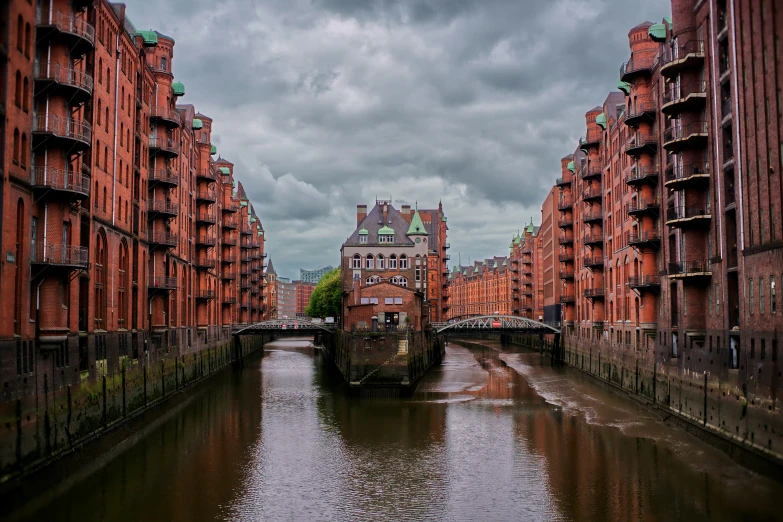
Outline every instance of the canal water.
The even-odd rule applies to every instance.
[[[75,479],[46,490],[11,518],[22,520],[67,521],[349,520],[696,521],[776,520],[783,510],[783,486],[740,468],[727,457],[573,369],[552,367],[538,354],[490,345],[481,350],[449,344],[443,364],[428,371],[411,399],[383,401],[348,397],[343,384],[308,340],[283,340],[268,344],[263,357],[250,358],[242,371],[226,371],[170,416]]]

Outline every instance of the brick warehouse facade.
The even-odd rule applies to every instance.
[[[783,68],[781,40],[783,9],[773,1],[673,0],[671,17],[656,23],[644,22],[628,32],[630,58],[620,69],[618,89],[586,114],[586,130],[575,150],[561,160],[561,175],[555,182],[555,210],[551,210],[551,191],[542,209],[542,221],[554,213],[559,232],[556,256],[547,254],[544,240],[537,246],[515,237],[510,262],[519,266],[520,282],[510,280],[512,313],[538,318],[538,285],[543,286],[544,307],[553,305],[553,294],[560,303],[565,342],[571,346],[591,346],[613,356],[634,358],[685,372],[702,372],[764,396],[781,388],[777,332],[783,330],[779,284],[783,271],[783,225],[781,221],[783,152],[780,137],[783,114]],[[452,318],[481,307],[484,299],[461,288],[472,276],[459,268],[452,274]],[[549,272],[559,274],[558,293],[548,291]],[[524,285],[525,275],[532,275],[533,285]]]
[[[299,280],[295,280],[293,283],[295,287],[296,301],[296,305],[295,312],[297,317],[306,317],[306,310],[309,304],[311,296],[316,285],[316,283]]]
[[[217,151],[211,143],[212,121],[189,105],[176,104],[185,93],[183,84],[174,80],[171,70],[175,41],[155,31],[137,31],[125,15],[124,5],[97,1],[54,1],[36,7],[33,2],[13,1],[0,7],[0,42],[3,46],[2,133],[2,221],[0,288],[10,303],[0,311],[0,375],[5,400],[29,396],[117,372],[119,368],[198,352],[226,340],[232,325],[260,321],[264,313],[264,230],[229,161],[213,158]]]

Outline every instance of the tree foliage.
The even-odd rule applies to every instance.
[[[307,316],[315,318],[336,317],[340,316],[342,301],[341,297],[342,291],[342,286],[340,268],[335,268],[324,275],[314,289],[305,312]]]

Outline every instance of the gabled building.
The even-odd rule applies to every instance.
[[[357,227],[341,247],[342,286],[344,291],[343,306],[343,326],[347,330],[372,326],[366,320],[370,309],[380,324],[390,327],[405,325],[417,330],[423,329],[429,324],[431,309],[428,299],[428,284],[442,285],[439,279],[433,278],[431,284],[429,279],[431,246],[433,236],[423,220],[420,212],[416,209],[411,215],[409,206],[403,207],[403,211],[397,210],[389,200],[378,200],[368,213],[366,205],[357,205]],[[381,283],[388,283],[377,287],[378,292],[389,293],[396,287],[410,290],[415,296],[400,289],[399,295],[374,296],[372,287]],[[381,304],[395,305],[403,303],[403,307],[386,309]],[[370,306],[366,310],[358,311],[361,305]]]

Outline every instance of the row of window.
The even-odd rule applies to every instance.
[[[389,282],[398,286],[407,287],[408,281],[406,277],[400,276],[395,276],[391,278],[390,277]],[[372,276],[366,278],[365,283],[369,285],[381,283],[383,279],[379,276]]]
[[[402,305],[403,301],[401,297],[385,297],[384,300],[384,304],[389,305],[397,304]],[[361,304],[379,304],[379,297],[361,297]]]
[[[368,269],[385,269],[387,266],[387,259],[381,254],[376,256],[369,254],[363,259],[359,254],[355,254],[352,259],[352,269],[359,269],[363,268]],[[403,270],[408,268],[408,258],[404,253],[398,258],[394,253],[388,259],[388,269],[401,269]]]
[[[769,312],[773,314],[777,313],[776,290],[776,285],[775,276],[769,276],[767,283],[764,277],[758,277],[758,310],[759,314],[765,314],[766,301],[765,294],[765,287],[769,284]],[[756,309],[754,292],[755,286],[754,281],[751,277],[748,281],[748,288],[749,314],[753,315]]]
[[[394,244],[394,235],[378,235],[378,243]],[[368,235],[359,235],[359,243],[368,243]]]

